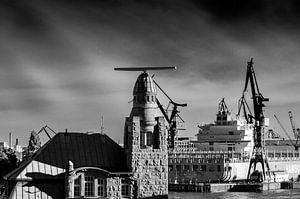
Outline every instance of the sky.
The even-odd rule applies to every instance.
[[[247,62],[253,56],[255,71],[261,93],[271,101],[266,104],[265,116],[270,118],[271,127],[284,135],[273,116],[277,115],[287,130],[291,133],[291,127],[288,116],[288,111],[292,111],[296,125],[300,125],[300,56],[300,25],[300,5],[299,1],[261,0],[229,1],[205,0],[200,1],[194,0],[155,0],[151,1],[141,0],[112,0],[96,1],[66,0],[40,1],[1,0],[0,6],[0,123],[1,141],[8,141],[8,132],[12,132],[14,138],[19,138],[21,144],[27,145],[31,130],[39,131],[46,124],[56,131],[100,131],[102,115],[104,119],[105,133],[119,143],[123,140],[124,119],[130,114],[133,87],[139,72],[114,72],[113,67],[148,66],[177,66],[177,71],[150,71],[155,74],[155,79],[175,102],[188,104],[187,108],[182,108],[180,115],[186,122],[187,130],[181,134],[193,137],[197,132],[197,125],[214,121],[219,101],[224,97],[228,107],[235,113],[237,109],[237,102],[241,95],[244,86]],[[167,101],[160,92],[159,97],[167,106]],[[248,104],[252,100],[248,94]],[[47,137],[43,137],[43,141],[47,141]]]

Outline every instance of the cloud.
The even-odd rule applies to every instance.
[[[118,141],[122,135],[123,118],[129,114],[131,106],[128,102],[132,97],[132,88],[138,73],[113,72],[113,67],[138,66],[178,66],[178,71],[154,71],[156,79],[175,101],[188,103],[189,107],[183,111],[190,125],[189,132],[195,134],[197,121],[214,121],[217,104],[223,96],[233,110],[243,88],[247,61],[254,56],[255,69],[261,90],[266,97],[278,99],[270,102],[272,107],[290,104],[298,108],[299,102],[293,96],[299,82],[295,74],[299,74],[299,41],[298,37],[299,27],[295,25],[299,18],[297,2],[267,1],[228,1],[224,2],[207,1],[96,1],[84,1],[39,1],[22,2],[16,1],[1,1],[0,6],[0,53],[0,97],[0,114],[10,119],[18,120],[19,124],[9,122],[4,125],[2,131],[24,132],[48,122],[58,129],[73,129],[82,130],[98,128],[100,115],[105,115],[108,134]],[[0,124],[4,124],[8,120],[1,120]]]

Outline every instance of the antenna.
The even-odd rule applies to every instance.
[[[101,118],[101,134],[104,134],[104,119],[102,115]]]
[[[119,71],[143,71],[145,72],[149,70],[173,70],[171,69],[176,70],[176,67],[175,66],[171,67],[173,66],[169,67],[126,67],[120,68],[118,67],[114,68],[114,70]]]

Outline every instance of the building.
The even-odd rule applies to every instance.
[[[9,193],[9,198],[56,198],[75,198],[98,197],[129,198],[132,194],[134,182],[131,178],[132,174],[124,162],[126,161],[124,150],[106,135],[99,134],[71,133],[58,133],[34,154],[31,159],[23,163],[15,170],[6,176],[7,184],[7,193]]]
[[[152,79],[147,72],[143,72],[138,78],[135,84],[133,95],[133,107],[129,117],[126,118],[124,132],[124,148],[119,145],[106,135],[98,133],[58,133],[37,151],[30,159],[23,163],[15,170],[5,176],[6,184],[6,193],[10,199],[20,199],[39,198],[56,199],[65,198],[69,199],[74,198],[167,198],[168,192],[168,164],[167,133],[164,118],[158,115],[158,107],[156,101],[156,89]]]

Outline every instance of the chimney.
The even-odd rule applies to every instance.
[[[10,131],[9,136],[9,148],[12,148],[12,133]]]

